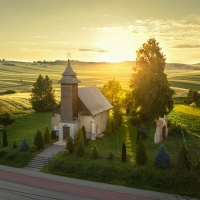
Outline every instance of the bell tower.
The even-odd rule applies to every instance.
[[[77,79],[76,74],[73,70],[70,64],[70,60],[68,60],[68,62],[67,66],[65,70],[62,74],[63,75],[61,79],[58,83],[62,84],[61,85],[61,121],[72,121],[76,118],[78,117],[78,83],[80,83],[81,82]]]
[[[77,79],[76,74],[73,70],[70,63],[70,62],[69,58],[68,61],[67,66],[65,70],[62,74],[62,78],[61,79],[58,83],[62,84],[61,85],[61,100],[60,113],[59,132],[59,140],[65,140],[68,136],[69,134],[73,139],[78,127],[78,83],[80,83],[81,82]]]

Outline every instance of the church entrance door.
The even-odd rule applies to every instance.
[[[67,127],[63,126],[63,140],[67,140],[66,139],[70,134],[70,127]]]

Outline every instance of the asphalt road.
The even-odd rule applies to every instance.
[[[74,200],[94,200],[91,198],[89,198],[76,195],[69,194],[61,192],[54,191],[30,186],[20,184],[11,182],[10,181],[0,180],[0,200],[67,200],[65,199]]]
[[[57,200],[108,200],[146,200],[150,199],[161,200],[181,200],[188,199],[180,196],[153,191],[144,190],[109,184],[90,181],[82,180],[43,173],[26,169],[9,167],[9,166],[0,165],[0,200],[45,200],[47,199],[52,200],[56,199]]]

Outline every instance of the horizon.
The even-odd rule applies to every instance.
[[[1,44],[0,49],[0,59],[31,62],[41,60],[67,60],[67,52],[71,52],[72,60],[79,60],[83,62],[117,62],[134,61],[136,58],[136,51],[151,38],[155,38],[161,48],[163,53],[166,57],[166,63],[180,63],[191,64],[200,63],[200,43],[198,39],[200,36],[200,13],[199,15],[200,4],[200,0],[179,0],[175,2],[172,0],[163,0],[150,2],[146,0],[142,0],[138,3],[131,0],[112,0],[108,1],[78,0],[71,1],[63,0],[54,1],[54,0],[33,1],[19,0],[18,1],[12,0],[6,1],[0,0],[1,4],[0,23],[2,28],[0,34],[0,40]]]

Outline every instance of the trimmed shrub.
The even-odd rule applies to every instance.
[[[178,159],[178,164],[181,169],[185,169],[189,170],[191,165],[190,159],[189,155],[188,150],[185,144],[181,144],[181,148],[179,152]]]
[[[57,131],[51,131],[51,139],[57,139],[56,132]]]
[[[35,156],[35,152],[39,151],[38,150],[38,149],[36,145],[32,145],[30,146],[30,150],[33,154],[34,153]]]
[[[99,157],[99,153],[96,146],[93,146],[92,151],[92,159],[98,159]]]
[[[125,143],[123,143],[122,148],[121,160],[122,162],[126,162],[126,147]]]
[[[51,136],[48,128],[46,125],[44,136],[44,143],[50,143],[51,139]]]
[[[147,155],[146,150],[143,144],[141,139],[140,138],[138,145],[137,144],[136,155],[136,161],[138,165],[142,165],[146,164],[147,160]]]
[[[82,131],[84,139],[84,143],[87,144],[86,133],[85,126],[82,126]]]
[[[22,140],[22,142],[19,149],[21,151],[25,151],[30,149],[30,147],[25,138]]]
[[[66,148],[70,153],[70,154],[74,152],[74,146],[72,137],[68,136],[66,140]]]
[[[39,131],[38,130],[34,138],[34,145],[36,145],[38,149],[43,149],[44,144],[42,135],[43,134]]]
[[[83,139],[83,143],[84,143],[84,138],[82,130],[82,128],[79,128],[76,134],[74,143],[75,147],[76,147],[80,138],[82,138]]]
[[[62,149],[62,155],[65,156],[71,155],[70,154],[70,153],[68,149],[64,149],[63,151]]]
[[[17,148],[17,146],[16,142],[14,142],[12,148],[15,149]]]
[[[8,145],[7,135],[6,131],[3,131],[3,147],[7,147]]]
[[[112,152],[110,152],[108,156],[109,161],[110,160],[113,160],[114,156]]]
[[[142,137],[142,139],[144,139],[148,137],[148,133],[145,126],[143,125],[145,124],[142,124],[139,130]]]
[[[168,152],[167,151],[164,145],[162,144],[157,150],[157,151],[154,157],[154,165],[158,168],[170,168],[171,166],[171,159]]]
[[[76,154],[78,157],[82,157],[84,154],[85,153],[84,148],[84,143],[83,139],[84,141],[83,137],[80,137],[77,144],[76,149]]]
[[[108,117],[106,125],[106,128],[105,133],[107,134],[111,134],[112,132],[111,121],[109,117]]]

